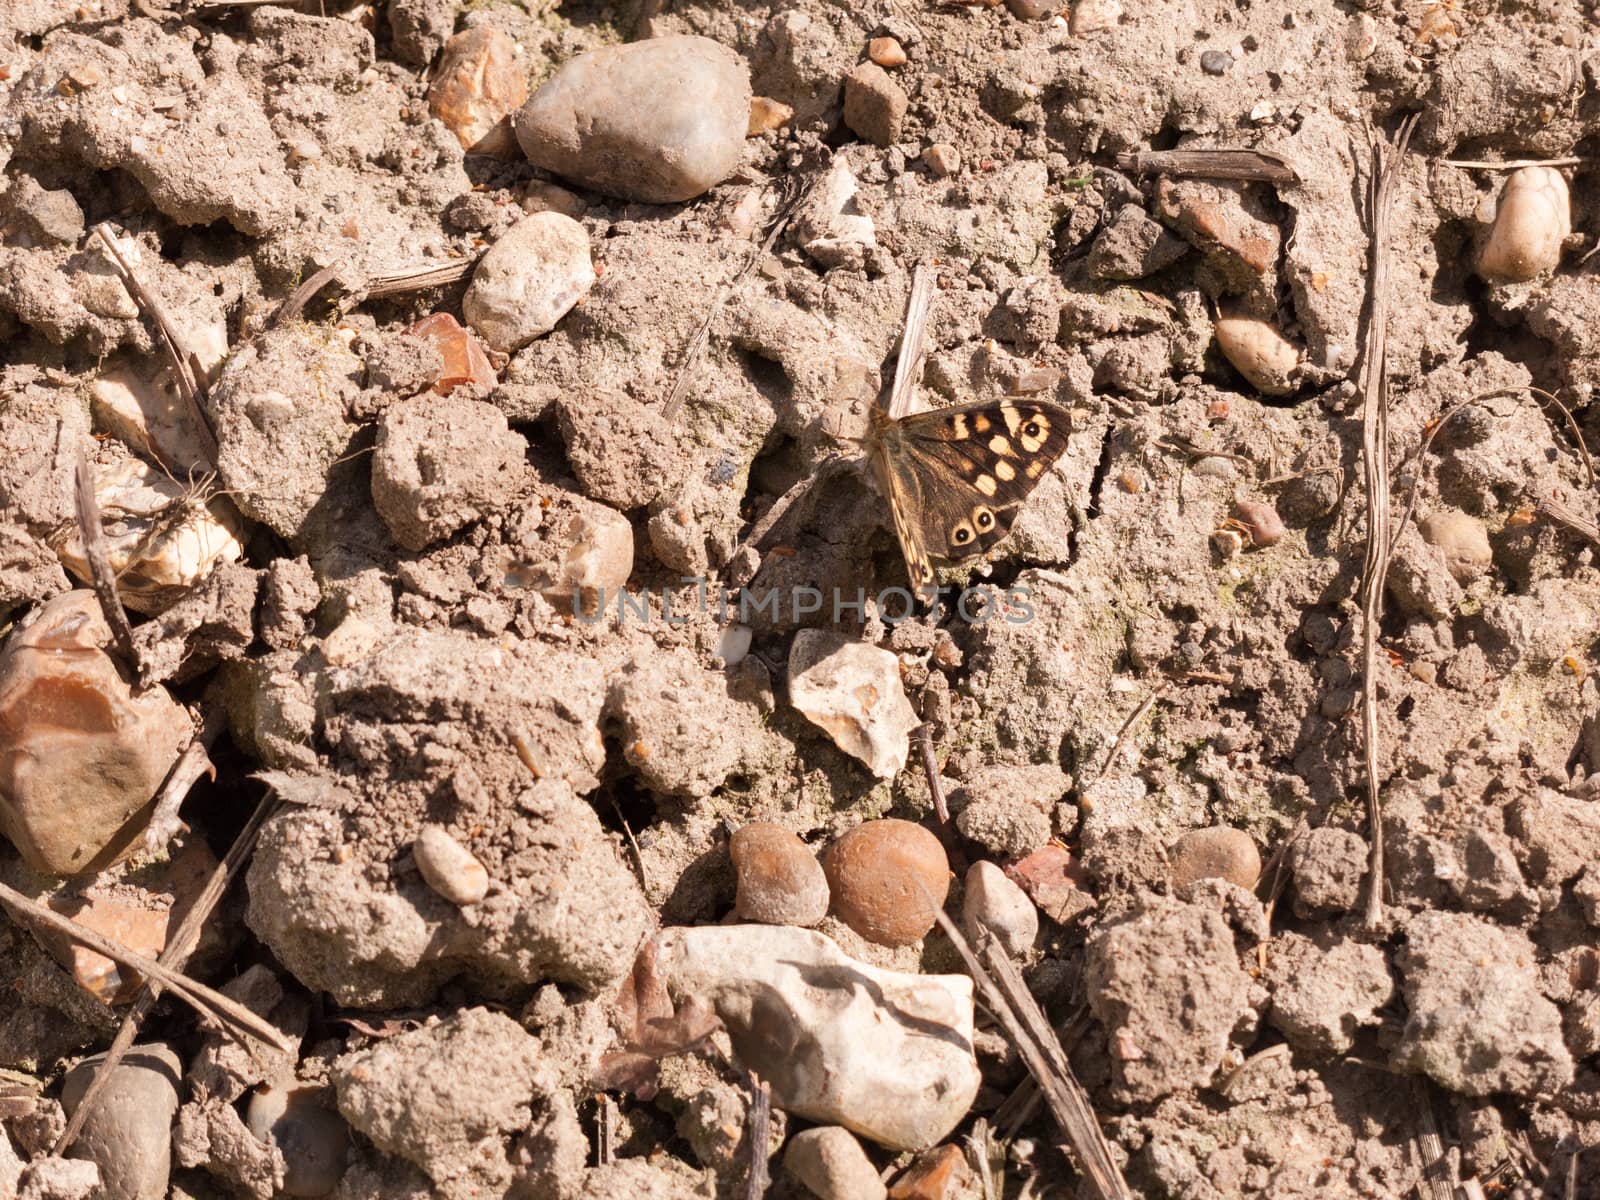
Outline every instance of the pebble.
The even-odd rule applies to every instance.
[[[45,1157],[29,1163],[21,1172],[16,1200],[90,1200],[101,1195],[99,1171],[95,1163],[85,1160]]]
[[[1248,500],[1237,500],[1235,506],[1237,519],[1244,527],[1253,546],[1260,547],[1269,547],[1280,541],[1286,529],[1281,518],[1272,506],[1263,502]]]
[[[888,1191],[860,1143],[850,1131],[840,1126],[823,1126],[802,1131],[790,1137],[785,1150],[783,1164],[786,1174],[805,1186],[820,1200],[884,1200]]]
[[[1181,887],[1205,878],[1219,878],[1248,890],[1254,888],[1261,871],[1261,860],[1253,839],[1243,831],[1224,826],[1216,826],[1189,831],[1179,839],[1170,854],[1171,866],[1170,876],[1174,885]]]
[[[798,235],[805,252],[826,268],[841,266],[854,270],[861,269],[876,244],[875,226],[872,217],[860,211],[855,201],[859,184],[844,158],[838,157],[826,174],[815,186],[804,204],[796,224]]]
[[[187,503],[174,515],[174,503],[186,501],[188,485],[132,456],[116,462],[92,466],[95,496],[103,514],[107,548],[124,605],[135,612],[161,613],[224,562],[236,562],[242,557],[244,524],[228,499],[216,497],[207,504]],[[53,544],[65,570],[86,584],[92,578],[76,525]]]
[[[1120,20],[1122,13],[1122,0],[1080,0],[1073,5],[1068,28],[1073,35],[1080,36],[1105,29],[1114,28]]]
[[[769,97],[757,96],[751,99],[747,129],[747,136],[755,136],[780,128],[788,124],[794,118],[794,109],[788,105]]]
[[[596,283],[588,236],[581,224],[560,212],[547,211],[529,215],[513,226],[487,251],[476,267],[462,301],[462,312],[468,324],[495,350],[512,352],[552,329]]]
[[[1231,55],[1225,51],[1215,50],[1207,50],[1202,53],[1200,60],[1201,69],[1207,74],[1215,76],[1221,76],[1227,73],[1234,61]]]
[[[874,61],[860,64],[846,76],[844,83],[844,122],[851,131],[872,144],[886,148],[899,141],[909,101],[903,89]]]
[[[63,876],[104,869],[133,851],[145,826],[131,817],[147,804],[194,733],[188,713],[160,685],[134,693],[115,660],[102,649],[111,639],[94,593],[77,589],[50,600],[30,626],[12,636],[0,657],[0,829],[34,870]]]
[[[961,159],[958,149],[948,143],[933,143],[922,152],[921,160],[935,178],[946,178],[960,171]]]
[[[452,903],[463,907],[480,903],[488,892],[489,876],[482,863],[441,826],[428,825],[423,827],[412,847],[415,862],[424,880],[433,891]]]
[[[517,141],[507,117],[528,100],[527,65],[521,61],[515,41],[499,30],[486,24],[474,26],[450,38],[441,54],[428,95],[430,113],[453,132],[466,152],[512,158],[518,151]]]
[[[1216,321],[1214,331],[1219,348],[1227,359],[1252,386],[1265,395],[1288,395],[1296,388],[1294,377],[1300,362],[1300,352],[1268,323],[1249,317],[1223,316]]]
[[[830,896],[827,879],[814,854],[796,834],[783,826],[767,822],[751,822],[734,833],[728,849],[737,874],[737,896],[735,910],[741,919],[767,924],[809,927],[818,924],[827,914]]]
[[[1477,518],[1456,509],[1441,509],[1422,519],[1419,525],[1423,538],[1441,551],[1451,576],[1459,583],[1467,583],[1483,574],[1492,564],[1492,551],[1485,524]]]
[[[584,214],[588,207],[585,201],[574,192],[548,181],[532,180],[525,185],[519,203],[524,212],[531,214],[543,212],[556,212],[576,220]]]
[[[1016,957],[1031,949],[1039,931],[1038,909],[1025,892],[996,863],[980,861],[973,864],[966,874],[963,902],[963,923],[970,939],[975,938],[978,930],[983,927],[993,934],[1009,956]]]
[[[1063,6],[1060,0],[1006,0],[1006,6],[1013,15],[1022,20],[1043,20],[1055,16]]]
[[[1005,867],[1006,872],[1050,919],[1063,924],[1096,905],[1096,901],[1089,889],[1088,874],[1065,847],[1052,843]]]
[[[950,873],[947,856],[937,837],[926,828],[908,821],[888,818],[864,822],[832,843],[825,852],[822,863],[832,893],[834,913],[855,932],[878,944],[893,946],[910,945],[931,931],[948,892]]]
[[[632,572],[635,556],[635,542],[632,524],[620,513],[606,506],[595,504],[586,507],[572,518],[565,538],[556,541],[564,546],[557,558],[558,567],[549,577],[543,589],[548,599],[570,605],[575,593],[587,612],[595,612],[603,597],[608,602],[624,585]]]
[[[169,1047],[155,1043],[132,1047],[112,1072],[112,1078],[89,1113],[80,1134],[68,1152],[71,1157],[91,1160],[99,1167],[103,1200],[166,1200],[171,1169],[171,1123],[178,1106],[178,1087],[183,1075],[183,1064]],[[103,1053],[84,1060],[67,1073],[63,1085],[62,1104],[69,1117],[75,1111],[93,1077],[95,1066],[105,1059]]]
[[[582,54],[560,67],[521,108],[515,122],[517,139],[530,162],[606,195],[650,204],[690,200],[726,179],[740,162],[750,117],[751,93],[748,68],[742,57],[713,40],[692,36],[669,36],[602,48]]]
[[[956,1145],[943,1145],[924,1152],[889,1190],[889,1200],[962,1200],[977,1193],[977,1180],[963,1152]]]
[[[1565,240],[1571,232],[1571,206],[1568,185],[1558,170],[1548,167],[1525,167],[1508,176],[1498,197],[1490,196],[1479,207],[1477,219],[1491,228],[1478,254],[1478,273],[1490,282],[1523,282],[1557,268]]]
[[[430,387],[433,392],[442,396],[462,385],[491,388],[497,383],[497,375],[478,338],[469,330],[459,324],[451,314],[441,312],[432,314],[412,324],[404,332],[409,335],[426,341],[437,350],[444,363],[440,376]]]
[[[870,39],[868,46],[868,57],[874,63],[886,69],[896,68],[905,65],[907,58],[906,52],[898,40],[888,36]]]
[[[285,1158],[286,1170],[282,1193],[293,1197],[317,1197],[327,1195],[337,1187],[344,1173],[350,1140],[348,1124],[341,1115],[316,1100],[326,1090],[320,1087],[274,1087],[267,1084],[251,1096],[246,1117],[247,1127],[258,1140],[274,1142]]]
[[[919,1150],[938,1143],[965,1117],[982,1081],[973,1052],[973,984],[966,975],[927,975],[885,970],[851,958],[822,933],[786,926],[740,925],[666,928],[656,939],[656,971],[671,995],[695,995],[710,1004],[726,1024],[738,1060],[771,1086],[773,1105],[795,1117],[842,1127],[894,1150]]]
[[[825,631],[806,629],[795,635],[788,662],[790,704],[807,719],[827,732],[839,748],[866,764],[877,778],[891,778],[904,767],[909,755],[910,732],[921,723],[905,695],[897,656],[889,651]]]

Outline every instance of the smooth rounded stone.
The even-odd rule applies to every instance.
[[[1253,839],[1244,831],[1224,826],[1195,829],[1183,835],[1170,852],[1171,864],[1170,877],[1174,885],[1180,887],[1208,878],[1220,878],[1247,890],[1253,889],[1260,877],[1261,860]]]
[[[1227,51],[1213,50],[1208,50],[1201,53],[1200,64],[1203,72],[1210,75],[1221,76],[1227,73],[1234,61],[1231,55]]]
[[[815,926],[827,915],[830,896],[825,872],[808,846],[794,832],[772,822],[751,822],[733,833],[728,849],[737,874],[736,913],[744,920],[774,925]]]
[[[961,158],[958,149],[948,143],[932,143],[921,154],[921,160],[934,178],[946,178],[959,172],[961,163]]]
[[[888,35],[870,39],[868,46],[868,57],[872,62],[885,69],[893,69],[904,65],[908,61],[905,49],[897,39]]]
[[[149,803],[178,755],[194,735],[190,715],[160,686],[134,692],[117,661],[103,649],[112,639],[93,591],[76,590],[52,599],[29,626],[12,636],[0,654],[0,829],[32,869],[56,876],[104,869],[134,851],[146,824],[135,816]]]
[[[1492,282],[1524,282],[1557,268],[1565,241],[1571,231],[1571,208],[1569,191],[1564,177],[1554,167],[1524,167],[1508,176],[1498,196],[1487,197],[1479,207],[1476,219],[1490,228],[1478,254],[1478,274]]]
[[[475,26],[450,38],[437,65],[428,95],[430,112],[453,132],[464,151],[511,158],[519,148],[507,117],[526,101],[528,67],[520,59],[515,41],[488,24]]]
[[[947,856],[937,837],[924,827],[901,819],[889,818],[864,822],[831,844],[821,860],[832,893],[834,913],[854,931],[872,942],[890,946],[911,945],[932,929],[948,892],[950,872]]]
[[[694,36],[669,36],[589,51],[562,65],[527,102],[514,120],[518,141],[529,162],[606,195],[648,203],[680,202],[698,196],[728,177],[740,160],[750,118],[751,89],[748,65],[738,54],[710,39]]]
[[[784,1171],[792,1178],[805,1186],[820,1200],[884,1200],[888,1191],[855,1135],[841,1126],[823,1126],[798,1132],[788,1140],[783,1159]]]
[[[556,184],[546,181],[534,180],[527,183],[522,192],[520,207],[528,214],[549,211],[557,212],[577,220],[587,211],[588,204],[575,193]]]
[[[465,321],[494,349],[510,353],[552,329],[595,283],[588,235],[577,221],[559,212],[547,211],[528,215],[504,234],[480,259],[461,303]]]
[[[790,704],[808,720],[826,732],[840,749],[866,764],[878,778],[891,778],[904,767],[909,755],[910,733],[921,723],[905,694],[897,656],[890,651],[823,630],[803,629],[793,639],[788,662]]]
[[[397,400],[383,413],[372,462],[371,491],[374,505],[401,546],[419,551],[506,504],[518,485],[525,466],[526,439],[511,430],[502,411],[487,402],[424,395]]]
[[[1235,506],[1237,519],[1244,528],[1252,545],[1263,548],[1275,545],[1282,537],[1285,531],[1283,520],[1272,506],[1263,502],[1247,500],[1237,500]]]
[[[462,907],[477,904],[486,896],[489,886],[488,872],[477,858],[440,825],[426,825],[412,845],[413,857],[424,880],[431,889],[450,902]]]
[[[251,1096],[246,1115],[246,1125],[257,1140],[274,1143],[285,1158],[286,1171],[281,1193],[296,1197],[317,1197],[327,1195],[337,1187],[345,1171],[350,1138],[348,1123],[336,1111],[316,1101],[326,1090],[320,1087],[275,1087],[267,1084]]]
[[[940,1142],[965,1116],[979,1088],[980,1076],[972,1049],[973,1023],[972,980],[965,975],[919,975],[881,969],[852,958],[821,933],[787,926],[741,925],[667,928],[657,938],[656,972],[673,998],[695,997],[711,1005],[726,1025],[739,1061],[771,1085],[773,1106],[808,1120],[841,1126],[892,1149],[922,1149]]]
[[[171,1168],[171,1124],[178,1107],[178,1088],[184,1069],[176,1054],[165,1045],[151,1044],[132,1048],[117,1065],[68,1154],[74,1158],[91,1160],[98,1166],[104,1200],[166,1200]],[[92,1080],[96,1065],[105,1059],[103,1054],[86,1059],[69,1071],[63,1083],[62,1104],[69,1116],[75,1111]]]
[[[92,466],[95,497],[103,516],[107,550],[124,606],[137,612],[151,614],[164,611],[224,562],[237,562],[243,555],[244,524],[229,500],[216,496],[207,503],[190,502],[189,486],[131,456],[116,462]],[[50,540],[65,569],[82,583],[91,583],[92,577],[78,528],[74,525]]]
[[[1017,957],[1031,949],[1039,931],[1038,909],[1028,895],[995,864],[987,861],[978,861],[967,871],[963,901],[963,923],[970,938],[981,928],[992,933],[1009,956]]]
[[[844,123],[858,136],[875,145],[886,148],[899,141],[909,101],[905,92],[883,68],[873,61],[858,64],[844,80]]]
[[[1430,514],[1418,523],[1424,540],[1441,550],[1450,574],[1459,583],[1465,584],[1482,575],[1492,564],[1492,551],[1485,524],[1479,519],[1459,510],[1443,509]]]
[[[1214,328],[1217,344],[1226,358],[1252,386],[1265,395],[1287,395],[1295,390],[1295,376],[1300,363],[1300,352],[1268,323],[1250,317],[1224,316],[1217,320]]]

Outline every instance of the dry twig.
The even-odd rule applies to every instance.
[[[935,755],[931,732],[931,723],[925,722],[914,731],[920,753],[921,760],[938,822],[941,826],[948,825],[950,818],[947,800],[943,788]]]
[[[766,1193],[770,1182],[768,1168],[768,1145],[770,1137],[771,1095],[768,1085],[753,1072],[746,1070],[746,1083],[754,1095],[748,1111],[746,1136],[749,1146],[749,1156],[745,1185],[745,1200],[760,1200]]]
[[[90,572],[92,585],[118,651],[131,670],[143,677],[143,663],[134,642],[132,628],[119,596],[94,487],[92,472],[86,459],[80,454],[77,460],[74,473],[76,514],[85,556]]]
[[[1389,406],[1387,360],[1388,285],[1390,258],[1387,246],[1390,212],[1404,154],[1420,114],[1414,114],[1403,122],[1394,148],[1381,140],[1374,143],[1368,189],[1369,283],[1366,326],[1362,360],[1363,428],[1363,460],[1366,489],[1367,544],[1363,576],[1363,742],[1370,828],[1369,875],[1365,920],[1369,927],[1381,925],[1383,913],[1383,839],[1379,771],[1379,729],[1376,688],[1380,625],[1391,547],[1390,475],[1388,441]]]
[[[1300,182],[1299,176],[1285,158],[1270,152],[1237,148],[1216,148],[1210,149],[1136,152],[1118,154],[1117,167],[1134,174],[1163,174],[1178,177],[1205,177],[1267,182],[1280,186],[1293,186]]]
[[[1582,165],[1590,160],[1574,156],[1547,159],[1530,159],[1499,161],[1483,160],[1464,160],[1444,159],[1436,160],[1443,165],[1459,168],[1498,171],[1511,171],[1531,167],[1561,167]]]
[[[0,883],[0,903],[21,921],[46,928],[164,986],[203,1016],[215,1021],[226,1033],[240,1040],[253,1037],[287,1054],[295,1049],[279,1030],[239,1003],[177,971],[136,953],[39,903],[7,885]]]
[[[1110,742],[1105,761],[1099,773],[1103,777],[1111,768],[1120,749],[1124,738],[1130,729],[1149,712],[1155,703],[1171,685],[1165,680],[1149,693],[1125,720]]]
[[[1094,1196],[1102,1200],[1134,1200],[1095,1117],[1089,1097],[1073,1074],[1059,1040],[1008,956],[986,932],[979,934],[982,962],[948,915],[934,905],[938,922],[961,956],[985,1001],[1040,1087],[1054,1119],[1062,1131]]]
[[[1414,1086],[1415,1105],[1420,1129],[1413,1137],[1413,1145],[1421,1174],[1417,1187],[1422,1200],[1454,1200],[1459,1182],[1454,1162],[1446,1155],[1436,1123],[1426,1083],[1416,1082]]]
[[[405,293],[452,284],[466,277],[475,267],[479,256],[451,261],[441,265],[429,265],[374,275],[368,278],[361,288],[346,298],[345,305],[351,307],[365,299]]]
[[[206,711],[200,728],[169,771],[156,797],[144,838],[145,851],[154,854],[170,843],[180,827],[179,808],[194,784],[206,773],[215,778],[215,770],[209,758],[209,751],[220,735],[226,718],[219,709]]]
[[[213,870],[203,890],[188,910],[159,956],[158,962],[174,971],[181,971],[196,947],[205,923],[249,857],[261,827],[277,805],[276,797],[270,793],[260,803],[235,840],[224,860]],[[111,1045],[63,1132],[57,1139],[50,1153],[61,1157],[77,1136],[101,1093],[108,1084],[116,1066],[137,1038],[141,1022],[153,1008],[161,993],[160,983],[148,977],[141,986]]]
[[[332,280],[342,268],[342,262],[323,267],[303,282],[274,310],[265,323],[264,329],[272,329],[297,318],[311,298]]]

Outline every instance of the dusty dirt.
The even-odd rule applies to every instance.
[[[1418,1187],[1429,1129],[1443,1139],[1441,1173],[1491,1196],[1600,1198],[1600,500],[1582,449],[1600,444],[1600,9],[1590,0],[1481,4],[1083,0],[1057,17],[1034,7],[797,3],[215,5],[143,0],[0,0],[0,620],[15,626],[69,586],[52,545],[73,520],[72,462],[114,432],[96,383],[117,370],[156,375],[162,348],[88,230],[106,222],[209,373],[219,493],[247,520],[245,552],[136,630],[155,677],[229,727],[182,815],[220,853],[269,781],[284,797],[222,922],[233,958],[207,974],[304,1039],[297,1064],[249,1062],[164,1005],[148,1025],[189,1063],[174,1140],[173,1196],[283,1195],[285,1154],[245,1128],[251,1090],[287,1079],[354,1123],[337,1196],[743,1196],[751,1086],[725,1040],[698,1058],[674,1045],[650,1086],[595,1087],[636,951],[658,928],[732,920],[731,830],[756,819],[783,824],[817,850],[869,817],[936,822],[920,757],[881,779],[792,707],[786,682],[796,629],[827,628],[892,651],[951,798],[952,915],[967,864],[1067,846],[1077,887],[1037,897],[1046,919],[1019,965],[1062,1036],[1136,1194],[1177,1197],[1401,1196]],[[428,66],[452,31],[507,34],[532,87],[579,52],[650,36],[701,34],[731,49],[792,120],[752,137],[728,178],[686,204],[615,201],[506,157],[467,153],[428,109]],[[1070,410],[1072,441],[987,567],[951,569],[945,581],[1025,596],[1026,618],[880,610],[871,598],[906,581],[887,513],[864,473],[827,470],[888,378],[915,265],[939,268],[921,395],[932,406],[1027,394]],[[489,361],[493,377],[437,394],[442,360],[403,330],[431,312],[462,314],[462,284],[360,299],[372,276],[478,255],[524,213],[567,205],[588,235],[598,281],[552,331]],[[1367,541],[1359,365],[1370,270],[1363,202],[1371,146],[1420,113],[1389,224],[1389,435],[1397,532],[1374,682],[1385,851],[1382,920],[1368,923],[1360,574]],[[0,925],[0,1062],[44,1088],[37,1110],[7,1122],[20,1162],[47,1149],[64,1070],[109,1042],[117,1015],[76,987],[21,926]],[[976,1046],[985,1082],[952,1143],[985,1122],[1004,1196],[1090,1195],[1024,1091],[1022,1066],[980,1012]],[[1572,198],[1559,266],[1524,283],[1477,275],[1480,205],[1507,177],[1484,161],[1555,159]],[[1294,184],[1136,174],[1118,155],[1219,146],[1270,150],[1295,170]],[[1258,884],[1173,881],[1182,834],[1213,825],[1245,831],[1267,865]],[[447,828],[492,881],[481,903],[453,904],[425,879],[411,848],[425,825]],[[1220,315],[1266,320],[1299,354],[1281,387],[1229,364],[1213,334]],[[846,112],[845,82],[877,35],[899,40],[904,114]],[[821,928],[857,959],[905,972],[960,969],[941,934],[891,951],[830,918]],[[734,551],[771,503],[824,466],[762,555]],[[294,320],[267,321],[296,285],[328,266],[334,279]],[[893,1177],[914,1155],[867,1144],[873,1167]],[[867,605],[804,611],[800,589]],[[805,1195],[775,1153],[773,1196]],[[983,1196],[970,1175],[934,1196]]]

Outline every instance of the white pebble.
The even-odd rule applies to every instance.
[[[1526,167],[1509,175],[1499,196],[1487,198],[1477,211],[1479,221],[1493,226],[1477,257],[1479,275],[1494,282],[1523,282],[1555,269],[1559,262],[1564,242],[1571,231],[1570,198],[1566,181],[1557,170],[1547,167]]]
[[[1286,395],[1294,390],[1294,376],[1300,361],[1299,351],[1268,323],[1250,317],[1222,316],[1215,323],[1215,334],[1218,345],[1227,359],[1257,390],[1268,395]]]
[[[560,212],[544,211],[523,218],[495,243],[479,262],[462,302],[465,320],[494,350],[512,352],[553,328],[593,285],[596,280],[587,233],[578,222]]]
[[[426,883],[442,897],[459,906],[469,906],[480,902],[486,895],[489,883],[488,873],[482,864],[441,826],[430,825],[424,827],[412,847],[415,861]]]
[[[981,927],[994,935],[1008,955],[1017,956],[1031,948],[1039,932],[1038,912],[1034,903],[1018,885],[1009,878],[999,866],[987,861],[973,863],[966,876],[963,903],[963,923],[970,937],[975,935]]]

